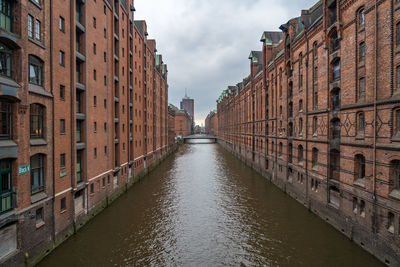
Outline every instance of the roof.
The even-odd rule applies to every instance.
[[[266,45],[271,45],[279,43],[282,39],[283,41],[283,36],[284,36],[282,32],[278,31],[264,31],[263,36],[262,34],[261,40],[262,42],[266,42]]]

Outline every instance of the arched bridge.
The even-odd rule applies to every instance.
[[[183,138],[184,143],[188,143],[188,141],[195,140],[209,140],[211,141],[207,143],[217,143],[218,138],[215,136],[199,134],[195,134],[197,135],[192,135],[184,137]]]

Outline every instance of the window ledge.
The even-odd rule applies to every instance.
[[[357,140],[364,140],[365,137],[364,134],[359,134],[354,138]]]
[[[365,178],[361,178],[357,179],[354,183],[354,185],[364,188],[365,188]]]
[[[29,92],[41,95],[46,97],[53,98],[53,95],[49,92],[45,90],[46,89],[41,86],[33,84],[30,83],[29,86]]]
[[[43,138],[39,138],[37,139],[31,139],[30,141],[30,145],[33,146],[42,146],[47,145],[46,139],[45,141]]]
[[[35,6],[41,10],[42,10],[42,6],[34,1],[32,0],[30,0],[31,3],[35,5]]]
[[[396,189],[392,190],[392,192],[390,192],[389,196],[392,198],[396,199],[400,201],[400,191],[399,189]]]
[[[46,48],[41,42],[41,41],[33,39],[33,38],[28,37],[28,40],[32,43],[43,49],[47,49]]]
[[[38,192],[40,193],[37,193],[31,196],[31,203],[35,203],[40,201],[46,198],[47,198],[47,194],[43,192]]]
[[[396,134],[398,135],[393,136],[391,140],[393,142],[400,142],[400,134]]]

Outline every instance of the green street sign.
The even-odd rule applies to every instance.
[[[18,173],[20,175],[25,174],[29,172],[30,172],[30,165],[26,165],[22,166],[19,166]]]

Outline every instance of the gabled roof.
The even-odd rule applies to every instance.
[[[284,36],[282,32],[274,31],[265,31],[262,36],[260,41],[266,43],[266,45],[270,45],[277,44],[282,40],[283,40],[283,36]]]
[[[323,4],[321,0],[314,5],[314,6],[307,10],[302,10],[301,15],[301,20],[304,25],[306,28],[310,28],[313,25],[323,17]]]
[[[251,51],[251,52],[248,58],[252,60],[252,62],[262,64],[262,52],[260,51]]]

